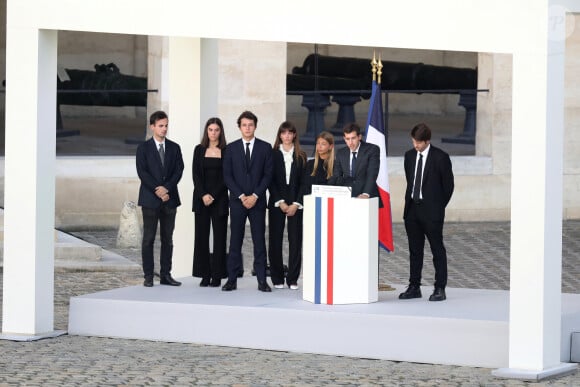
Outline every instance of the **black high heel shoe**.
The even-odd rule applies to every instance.
[[[203,278],[200,283],[199,286],[202,287],[208,287],[208,286],[210,283],[210,279],[208,278]]]

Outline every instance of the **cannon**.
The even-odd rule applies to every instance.
[[[303,95],[302,105],[308,109],[308,120],[306,133],[303,137],[307,143],[315,136],[315,129],[322,130],[324,126],[323,116],[326,109],[331,104],[330,99],[340,105],[336,123],[331,130],[342,137],[341,129],[346,123],[355,121],[354,105],[363,99],[369,99],[372,82],[372,73],[369,59],[326,56],[311,53],[305,59],[301,67],[294,67],[291,74],[287,74],[287,95]],[[448,139],[448,142],[475,143],[475,120],[477,77],[477,69],[459,68],[393,61],[383,61],[381,87],[386,92],[460,94],[459,105],[466,109],[466,116],[462,135],[456,139]]]
[[[113,63],[107,64],[94,64],[95,71],[68,69],[59,70],[57,81],[57,136],[74,135],[79,131],[64,131],[60,109],[60,105],[105,106],[147,106],[147,92],[155,90],[147,90],[147,78],[122,74],[117,66]]]

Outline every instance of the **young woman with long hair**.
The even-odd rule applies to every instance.
[[[295,126],[290,121],[285,121],[279,127],[273,147],[273,176],[269,189],[270,196],[268,205],[269,235],[269,246],[268,251],[271,279],[275,289],[284,288],[284,272],[282,251],[285,223],[288,223],[287,229],[289,246],[288,271],[286,278],[287,286],[293,290],[298,290],[298,278],[300,274],[302,259],[302,221],[303,217],[301,187],[301,181],[306,161],[306,155],[300,148],[298,134]]]
[[[194,152],[192,170],[194,184],[193,203],[192,209],[195,214],[195,231],[194,254],[192,276],[202,278],[200,286],[220,287],[221,279],[226,277],[226,246],[228,215],[228,191],[224,183],[222,161],[226,145],[226,141],[222,121],[216,117],[212,117],[206,122],[201,143],[195,147]],[[213,254],[210,254],[209,248],[210,226],[213,231]]]

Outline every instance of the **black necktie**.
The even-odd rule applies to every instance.
[[[419,154],[419,158],[416,171],[414,185],[413,191],[413,195],[412,197],[414,201],[419,201],[420,199],[421,186],[422,180],[423,158],[422,154]]]
[[[250,152],[250,142],[247,142],[246,145],[245,157],[246,161],[246,166],[249,170],[251,157]]]
[[[159,153],[162,165],[163,167],[164,165],[164,159],[165,155],[164,146],[163,144],[160,144],[159,149]]]
[[[351,174],[350,172],[351,177],[354,177],[355,171],[356,160],[356,156],[357,152],[352,152],[351,169]]]

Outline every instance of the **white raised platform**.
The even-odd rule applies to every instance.
[[[206,344],[225,346],[382,359],[414,362],[499,368],[508,367],[508,331],[509,295],[508,291],[447,288],[447,302],[428,302],[431,287],[423,287],[423,299],[398,300],[397,295],[405,288],[399,284],[395,292],[379,292],[379,302],[368,304],[344,305],[313,304],[303,300],[301,291],[273,289],[272,293],[258,292],[255,278],[247,277],[238,280],[238,291],[224,292],[219,288],[199,288],[199,279],[184,278],[182,287],[161,286],[156,283],[153,288],[134,286],[71,298],[68,330],[70,334]],[[564,294],[562,300],[562,362],[570,361],[570,336],[572,331],[580,331],[580,294]]]

